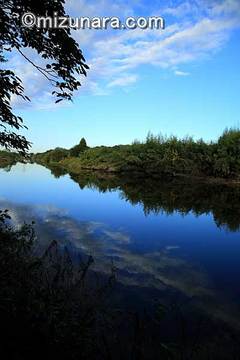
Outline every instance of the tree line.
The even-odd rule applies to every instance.
[[[99,146],[91,148],[87,146],[86,140],[82,138],[79,144],[69,149],[58,148],[42,153],[36,154],[32,156],[33,161],[49,165],[59,165],[68,171],[73,173],[77,173],[82,170],[100,170],[108,172],[128,173],[131,172],[146,176],[167,176],[174,177],[180,175],[203,177],[211,177],[231,179],[239,179],[240,173],[240,129],[229,128],[225,130],[217,141],[207,143],[201,139],[196,141],[191,137],[187,137],[180,139],[175,136],[168,137],[160,135],[156,136],[149,133],[145,141],[141,142],[136,140],[130,145],[118,145],[110,147],[104,146]]]

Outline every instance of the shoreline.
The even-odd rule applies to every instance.
[[[136,180],[146,179],[158,181],[175,181],[179,180],[185,183],[196,183],[221,185],[232,186],[240,186],[240,179],[232,178],[230,179],[218,177],[204,176],[200,176],[188,174],[163,174],[155,172],[156,173],[151,173],[140,171],[131,170],[127,171],[123,171],[114,169],[110,167],[105,168],[91,167],[79,167],[77,171],[65,165],[57,163],[45,164],[42,162],[38,162],[34,161],[34,163],[41,165],[51,170],[51,168],[57,168],[63,170],[67,174],[81,175],[81,173],[91,173],[105,175],[106,177],[112,175],[118,177],[131,177]]]
[[[111,166],[103,167],[84,166],[72,167],[70,162],[69,166],[65,161],[57,163],[55,162],[50,163],[46,163],[39,161],[28,161],[24,163],[37,164],[42,166],[51,170],[54,168],[62,171],[63,174],[67,174],[80,175],[84,173],[90,173],[102,175],[107,177],[111,175],[117,177],[126,177],[126,178],[130,176],[137,181],[138,180],[147,179],[157,181],[179,181],[185,183],[195,183],[220,185],[233,186],[240,186],[240,178],[227,178],[207,176],[202,175],[182,174],[183,173],[165,174],[160,172],[154,171],[156,172],[138,171],[133,169],[125,170],[119,170],[112,167]],[[8,161],[8,159],[0,159],[0,169],[4,169],[10,166],[14,166],[18,163],[23,163],[22,161],[16,160],[12,161]]]

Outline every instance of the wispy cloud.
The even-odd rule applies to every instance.
[[[141,79],[142,67],[146,68],[152,66],[163,71],[173,71],[176,76],[186,76],[190,73],[178,69],[182,64],[186,70],[188,64],[205,60],[214,55],[226,44],[233,30],[240,26],[240,5],[239,0],[196,0],[194,1],[181,1],[178,6],[166,6],[159,9],[154,4],[145,10],[145,16],[160,14],[166,18],[166,30],[131,30],[121,31],[105,30],[101,31],[95,30],[74,31],[73,36],[79,43],[87,59],[90,69],[88,78],[83,80],[83,85],[80,90],[79,94],[107,95],[113,91],[116,86],[126,89]],[[113,2],[109,0],[87,2],[83,0],[70,0],[67,4],[67,10],[71,16],[118,16],[123,19],[128,15],[138,15],[138,9],[135,1],[123,3],[122,1]],[[28,64],[22,59],[14,57],[8,65],[13,65],[17,72],[23,79],[27,94],[33,98],[33,105],[42,107],[54,102],[51,98],[51,90],[49,84]],[[36,59],[36,53],[31,55]]]
[[[174,73],[176,76],[181,76],[186,77],[184,76],[188,76],[191,74],[188,72],[181,71],[179,70],[175,70]]]
[[[136,75],[124,75],[124,76],[117,78],[110,82],[107,86],[108,87],[113,87],[118,86],[123,87],[128,86],[135,83],[138,79],[138,76]]]

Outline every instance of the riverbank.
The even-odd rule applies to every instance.
[[[77,174],[84,170],[97,171],[102,171],[106,173],[136,174],[140,177],[186,177],[198,179],[207,179],[214,182],[223,179],[223,182],[229,182],[238,183],[240,180],[240,130],[231,129],[225,131],[219,138],[217,142],[207,143],[200,139],[196,141],[189,137],[183,139],[179,139],[173,136],[172,137],[154,136],[150,134],[144,142],[134,141],[131,145],[99,146],[91,148],[88,147],[85,139],[81,139],[80,143],[69,150],[61,148],[58,148],[41,153],[33,155],[32,161],[48,166],[54,166],[58,165],[68,172]]]
[[[0,151],[0,168],[5,168],[9,166],[11,166],[15,164],[19,161],[20,161],[20,156],[16,153],[11,152],[7,151]]]
[[[197,175],[178,173],[171,173],[163,174],[157,171],[152,171],[151,173],[138,170],[130,169],[127,171],[121,170],[107,165],[105,166],[82,166],[81,162],[76,162],[76,159],[68,158],[58,163],[54,163],[46,164],[39,162],[38,163],[50,169],[58,172],[64,174],[80,175],[87,172],[95,174],[98,176],[108,177],[110,176],[131,177],[136,180],[147,179],[158,180],[162,181],[163,180],[176,181],[184,183],[217,184],[233,186],[240,186],[240,177],[230,178],[225,178],[209,176]]]
[[[49,168],[58,167],[60,172],[75,174],[79,174],[83,171],[88,171],[119,174],[141,178],[165,179],[174,178],[181,178],[193,181],[212,183],[231,184],[240,184],[240,130],[234,129],[230,129],[225,131],[216,142],[207,143],[202,140],[194,141],[190,136],[183,139],[179,139],[173,136],[168,138],[166,137],[149,135],[144,142],[134,141],[131,145],[99,146],[90,148],[83,137],[80,143],[69,149],[59,148],[53,149],[42,153],[32,154],[30,157],[31,162],[35,162]],[[5,166],[10,165],[16,161],[16,153],[11,159],[11,154],[3,151],[0,155],[0,162]]]

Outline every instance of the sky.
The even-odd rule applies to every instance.
[[[22,133],[33,143],[32,151],[37,152],[60,146],[69,148],[78,143],[81,137],[85,137],[89,146],[123,144],[130,143],[135,139],[143,140],[149,131],[155,134],[177,135],[179,137],[192,136],[196,139],[201,138],[207,141],[216,140],[225,128],[240,125],[240,0],[128,0],[66,0],[66,12],[73,16],[117,16],[124,20],[128,16],[162,16],[165,20],[165,29],[129,30],[75,30],[72,34],[79,44],[90,68],[87,78],[81,79],[82,87],[74,95],[73,103],[65,102],[55,104],[49,83],[23,58],[13,52],[7,66],[13,70],[22,78],[26,93],[31,99],[31,103],[25,102],[17,98],[12,99],[14,111],[23,117],[28,129]],[[24,52],[36,63],[41,64],[41,60],[32,49]]]

